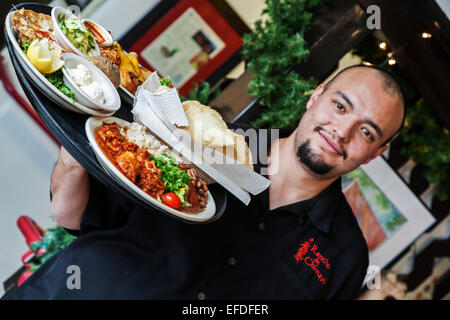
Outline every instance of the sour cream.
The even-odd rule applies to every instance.
[[[77,86],[86,93],[86,94],[97,102],[104,104],[105,102],[105,95],[101,85],[97,82],[92,79],[92,75],[90,71],[86,66],[82,64],[77,64],[76,68],[68,69],[69,74]]]
[[[166,86],[163,85],[159,87],[154,93],[155,94],[161,94],[170,90],[170,88]]]

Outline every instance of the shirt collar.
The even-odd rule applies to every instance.
[[[308,215],[317,229],[318,229],[325,233],[329,232],[333,219],[337,210],[336,210],[339,203],[339,198],[342,193],[341,188],[342,179],[339,177],[325,190],[317,196],[313,198],[314,200],[313,204],[311,208],[308,212]]]
[[[340,195],[342,195],[341,182],[341,177],[339,177],[327,188],[319,194],[312,198],[286,205],[275,210],[284,210],[293,213],[299,217],[299,223],[303,223],[306,213],[316,228],[325,233],[329,232],[332,221],[334,217],[339,200]],[[262,202],[264,213],[270,212],[269,195],[269,187],[257,196]],[[280,129],[279,134],[280,138],[288,137],[292,132],[286,129]],[[266,166],[260,163],[260,161],[256,161],[254,168],[255,172],[261,174],[261,169]],[[271,146],[271,139],[267,139],[267,150],[270,150]],[[267,178],[267,175],[262,175]]]
[[[287,211],[298,216],[299,218],[299,223],[303,222],[306,214],[312,222],[316,228],[325,233],[329,232],[336,210],[336,208],[339,202],[339,196],[341,193],[341,177],[339,177],[327,188],[324,191],[312,198],[289,204],[278,208],[273,211],[280,210]],[[265,212],[270,212],[269,193],[269,188],[268,188],[258,196],[262,202]]]

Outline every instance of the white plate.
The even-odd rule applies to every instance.
[[[187,214],[169,207],[158,201],[143,191],[133,183],[119,170],[113,165],[100,148],[97,143],[94,134],[94,130],[105,123],[116,123],[121,126],[129,126],[130,123],[119,118],[115,117],[100,118],[96,117],[90,117],[86,122],[85,126],[86,134],[92,148],[100,163],[113,178],[126,188],[137,195],[143,200],[173,215],[189,221],[200,222],[208,221],[210,219],[215,215],[216,208],[214,199],[208,190],[208,199],[206,208],[203,212],[196,214]]]
[[[121,96],[128,104],[133,105],[134,103],[135,96],[121,85],[119,87],[119,95],[121,90],[122,93]]]
[[[97,32],[101,33],[101,34],[105,40],[105,42],[101,43],[97,43],[99,47],[103,47],[112,46],[114,41],[114,40],[111,34],[102,26],[98,23],[92,20],[88,19],[83,19],[82,21],[86,26],[85,22],[91,23],[95,25],[97,28]]]
[[[114,112],[120,108],[121,102],[118,92],[107,76],[97,67],[92,62],[72,53],[64,53],[61,58],[65,62],[62,70],[64,77],[64,82],[66,86],[70,88],[75,95],[76,100],[88,107],[93,109]],[[75,82],[70,75],[69,71],[71,68],[75,68],[80,64],[84,65],[90,72],[92,79],[100,85],[105,95],[105,102],[103,103],[98,102],[85,93]]]
[[[11,19],[13,12],[10,12],[6,18],[5,25],[8,37],[12,44],[18,58],[19,63],[26,73],[40,90],[44,94],[58,105],[67,110],[82,114],[87,114],[97,116],[109,116],[115,113],[110,111],[95,110],[82,105],[76,101],[74,102],[60,91],[47,80],[31,63],[23,52],[17,40],[11,27]]]
[[[90,57],[82,52],[69,40],[61,29],[59,25],[58,18],[61,14],[63,14],[71,19],[77,19],[81,22],[83,21],[77,17],[68,10],[64,8],[60,7],[54,7],[51,12],[51,16],[53,23],[54,35],[57,42],[65,51],[74,53],[83,57]],[[91,49],[92,56],[100,55],[100,50],[97,43],[94,38],[95,49]]]
[[[134,95],[124,87],[121,85],[120,84],[119,89],[120,89],[122,93],[121,96],[128,104],[133,105],[134,103],[135,95]],[[123,53],[126,55],[128,55],[128,52],[124,50],[123,49]],[[139,64],[140,67],[143,67],[141,66],[143,65]]]

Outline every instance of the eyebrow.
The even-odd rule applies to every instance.
[[[377,124],[372,121],[368,119],[365,119],[365,122],[371,126],[377,133],[379,137],[382,137],[383,134],[380,128]]]
[[[352,101],[351,101],[349,97],[342,92],[341,91],[337,91],[337,93],[342,99],[346,101],[346,103],[350,106],[352,110],[354,109],[354,105]]]
[[[383,134],[380,128],[376,123],[371,120],[367,119],[363,120],[375,130],[379,137],[382,137]],[[350,107],[353,110],[355,107],[353,103],[347,95],[340,91],[337,91],[337,93]]]

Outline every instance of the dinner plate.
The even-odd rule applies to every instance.
[[[58,21],[58,18],[62,15],[71,19],[77,19],[81,22],[83,21],[77,17],[70,11],[64,8],[60,7],[54,7],[51,12],[51,16],[53,24],[54,33],[55,39],[60,46],[67,52],[71,52],[78,55],[86,58],[90,56],[85,54],[74,45],[67,37],[63,31],[62,31]],[[97,43],[94,38],[95,48],[91,49],[91,56],[99,55],[100,55],[100,50]]]
[[[121,85],[120,85],[118,89],[119,94],[120,96],[127,104],[132,105],[133,105],[135,96]]]
[[[94,109],[109,112],[115,112],[121,107],[121,101],[119,95],[114,85],[104,73],[96,66],[91,62],[78,55],[71,53],[64,53],[60,58],[65,62],[62,69],[65,85],[70,88],[74,94],[76,99],[85,106]],[[79,65],[84,65],[91,73],[92,82],[96,82],[101,88],[103,92],[105,101],[103,103],[96,100],[83,91],[83,89],[77,85],[75,81],[72,77],[69,70],[74,69]]]
[[[132,105],[134,104],[135,95],[134,95],[123,86],[121,84],[118,89],[119,93],[119,94],[121,97],[127,104]],[[128,52],[124,50],[123,50],[124,54],[126,54],[127,56]],[[140,67],[143,65],[139,64]]]
[[[94,21],[89,19],[82,19],[82,21],[86,26],[86,22],[89,24],[94,25],[94,29],[95,29],[97,33],[101,34],[101,35],[105,41],[101,43],[97,42],[98,47],[103,47],[112,46],[114,41],[114,40],[110,32],[105,28],[97,22]]]
[[[11,25],[11,18],[14,11],[11,11],[7,16],[5,22],[5,27],[8,37],[12,44],[18,59],[19,63],[24,70],[26,74],[35,85],[50,99],[63,108],[67,110],[82,114],[87,114],[95,116],[111,116],[115,111],[96,110],[85,106],[75,101],[73,101],[54,86],[34,67],[23,52],[17,40]],[[49,14],[44,12],[42,13]]]
[[[124,187],[134,193],[143,200],[150,204],[159,208],[173,215],[183,219],[195,222],[204,222],[209,220],[214,217],[216,210],[216,206],[213,198],[210,192],[208,190],[208,199],[206,208],[203,212],[196,214],[189,214],[176,210],[165,205],[152,197],[143,191],[133,183],[119,170],[111,162],[103,152],[98,145],[94,135],[94,130],[105,123],[116,123],[121,126],[130,126],[130,123],[119,118],[115,117],[108,117],[104,118],[94,117],[87,118],[85,125],[85,129],[87,137],[94,152],[100,164],[112,178],[122,185]]]

